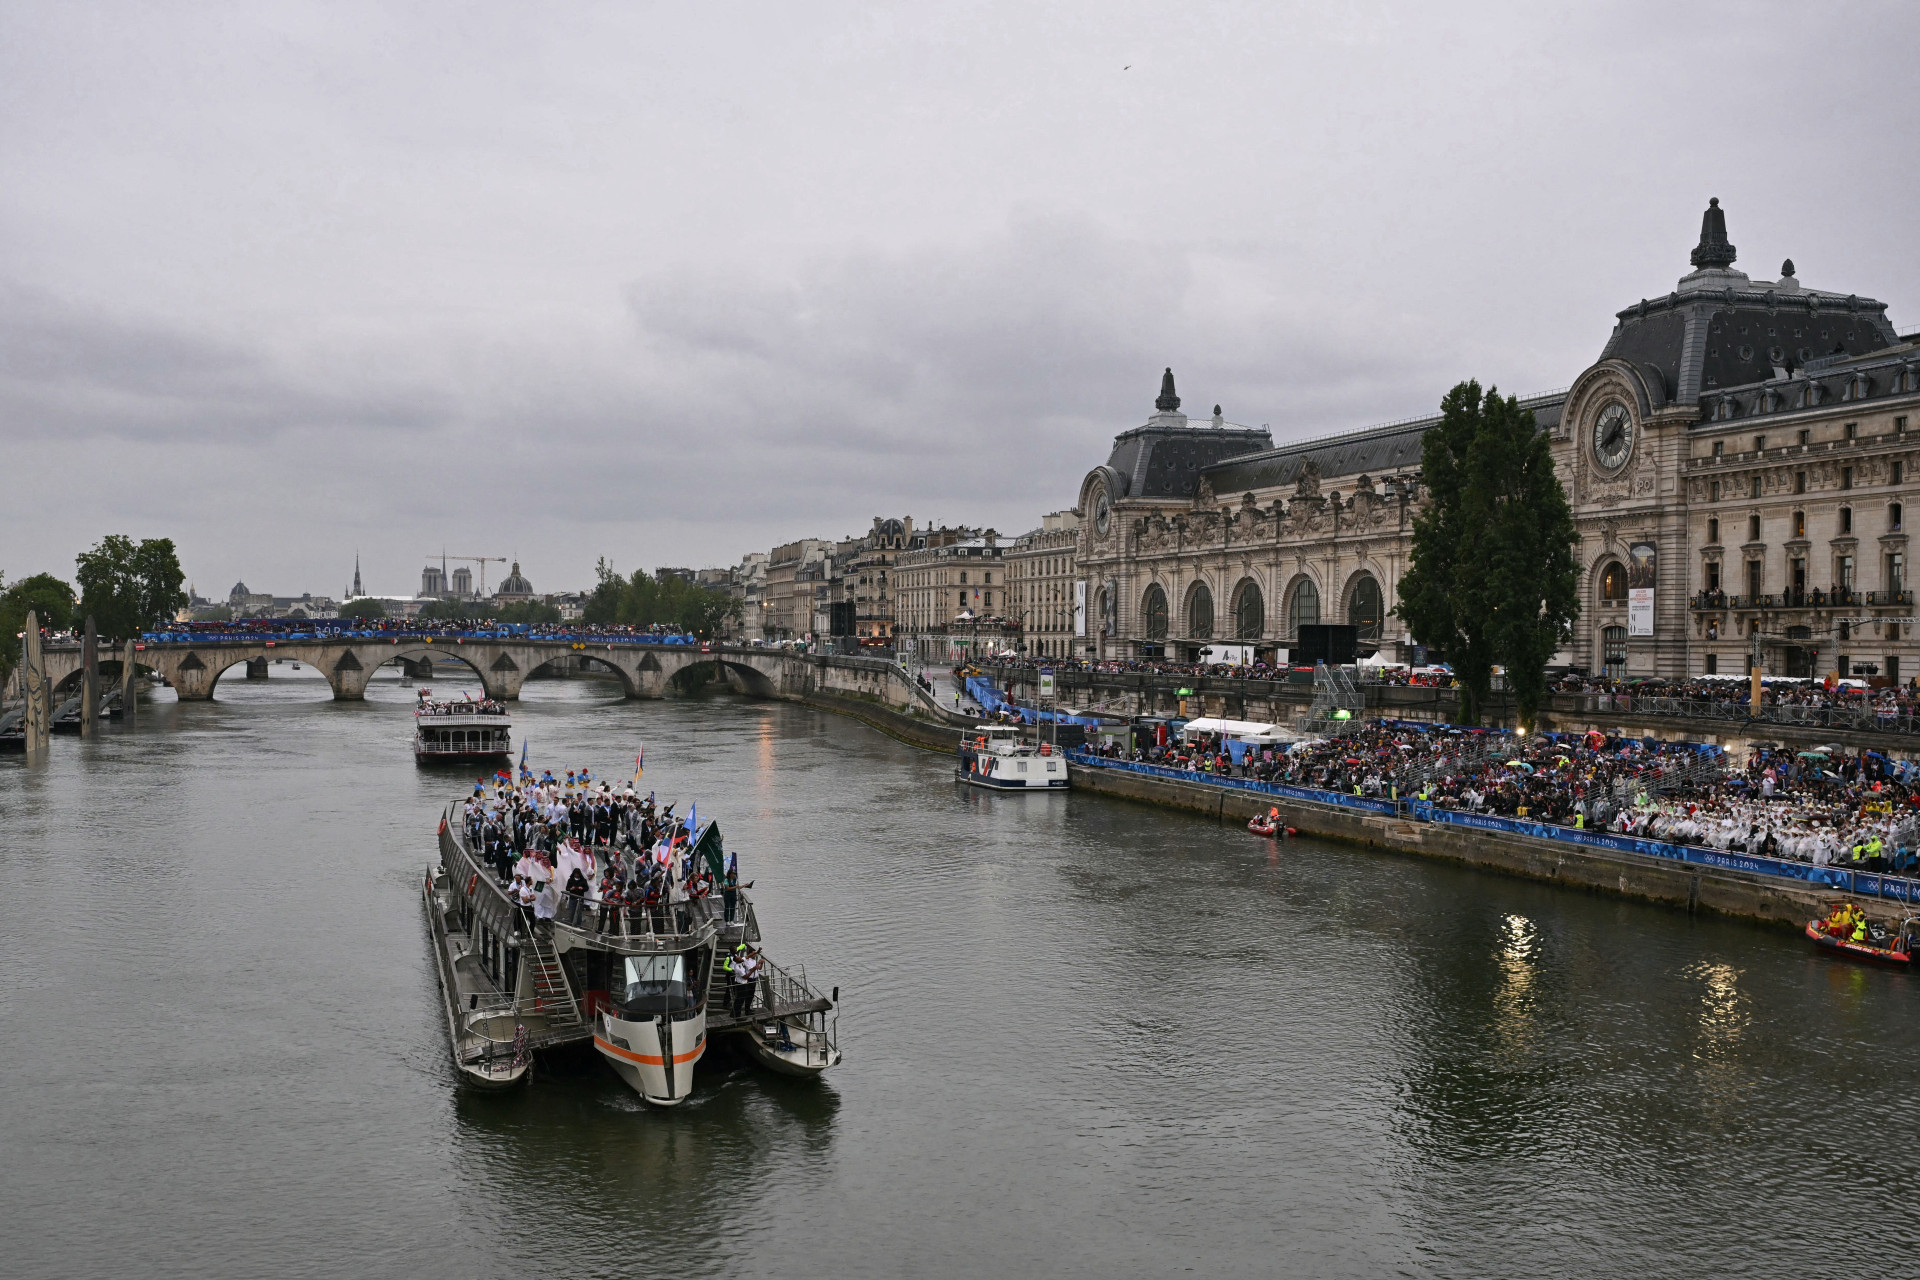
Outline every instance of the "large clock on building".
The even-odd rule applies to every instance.
[[[1094,522],[1098,536],[1105,537],[1108,531],[1111,517],[1110,504],[1106,493],[1102,489],[1097,495],[1094,502]]]
[[[1593,455],[1596,462],[1603,469],[1616,472],[1628,462],[1633,446],[1633,426],[1631,414],[1625,405],[1616,401],[1608,404],[1601,411],[1594,424],[1592,440]]]

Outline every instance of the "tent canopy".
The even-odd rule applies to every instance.
[[[1201,717],[1187,722],[1181,732],[1186,736],[1209,733],[1238,738],[1250,736],[1266,736],[1274,733],[1277,726],[1271,723],[1253,722],[1211,717]]]

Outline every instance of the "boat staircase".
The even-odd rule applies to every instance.
[[[531,992],[530,1003],[521,1002],[519,1012],[544,1015],[547,1020],[545,1030],[532,1037],[532,1047],[545,1047],[587,1038],[591,1030],[581,1016],[578,1003],[559,957],[549,941],[537,935],[527,938],[522,950],[522,963],[526,966]]]

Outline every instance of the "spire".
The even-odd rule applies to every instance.
[[[1726,269],[1736,260],[1735,248],[1728,240],[1724,213],[1716,197],[1710,199],[1709,207],[1703,214],[1700,242],[1692,252],[1691,261],[1696,269]]]
[[[1177,412],[1181,402],[1175,391],[1174,377],[1169,366],[1164,372],[1160,393],[1155,403],[1157,410],[1164,413]]]
[[[356,551],[355,567],[351,595],[357,598],[363,594],[361,579],[360,564],[357,552]]]

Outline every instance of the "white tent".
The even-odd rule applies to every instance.
[[[1233,738],[1266,737],[1274,734],[1278,726],[1270,723],[1252,722],[1220,718],[1204,717],[1188,721],[1182,730],[1183,737],[1201,734],[1219,734]]]

